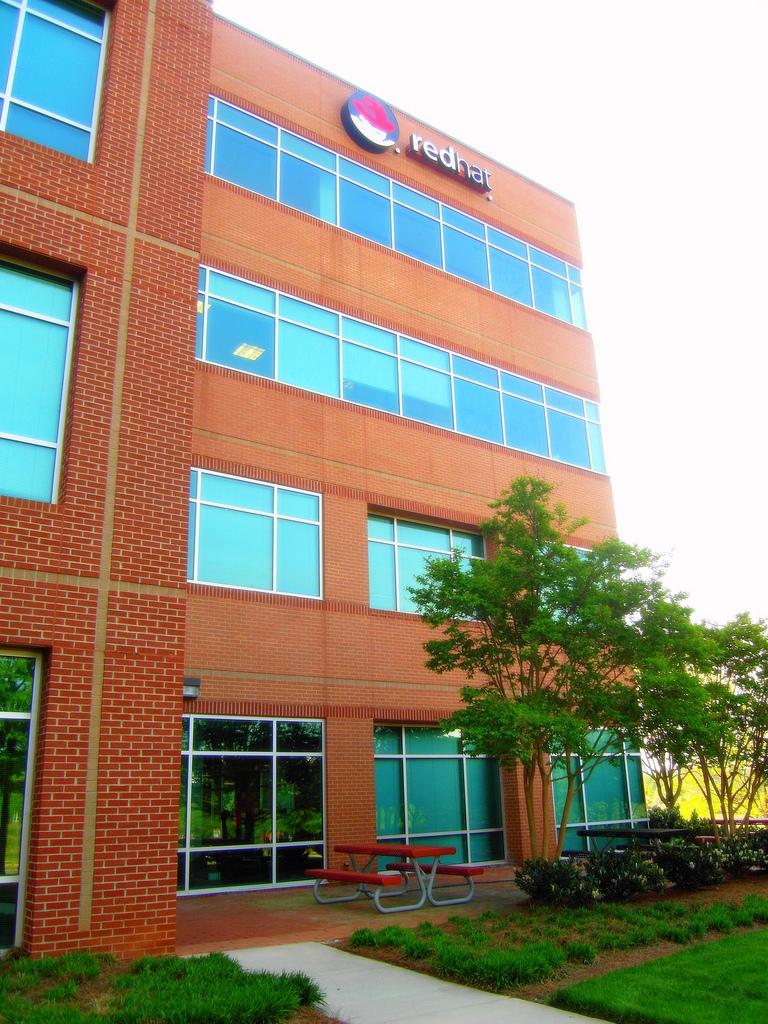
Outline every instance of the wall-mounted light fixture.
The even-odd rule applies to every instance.
[[[201,685],[201,679],[198,677],[184,677],[183,682],[183,698],[191,700],[196,699],[199,697]]]

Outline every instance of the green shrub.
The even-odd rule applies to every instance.
[[[594,896],[585,879],[583,872],[571,861],[560,860],[550,861],[540,858],[525,861],[515,876],[516,883],[532,900],[547,903],[564,903],[574,906],[587,905],[593,901]]]
[[[741,877],[763,860],[763,851],[757,848],[751,837],[732,836],[723,838],[719,844],[722,857],[722,866],[724,871],[733,877]]]
[[[659,866],[636,851],[628,850],[623,852],[615,851],[596,852],[590,855],[586,868],[587,881],[593,892],[597,891],[606,901],[626,900],[645,892],[663,892],[665,885],[664,874]]]
[[[372,947],[376,946],[376,936],[374,931],[370,927],[366,927],[355,930],[349,940],[350,944],[353,948]]]
[[[688,827],[689,823],[677,806],[670,808],[666,808],[662,806],[656,806],[649,809],[648,813],[649,827],[653,829],[658,829],[681,828]]]
[[[711,845],[699,846],[686,840],[674,839],[660,845],[656,855],[657,862],[668,879],[679,887],[685,889],[696,889],[719,884],[725,879],[722,867],[722,853],[718,847]]]

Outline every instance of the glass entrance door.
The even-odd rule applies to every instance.
[[[20,944],[22,920],[29,805],[31,787],[34,714],[40,667],[40,657],[31,653],[0,651],[0,949]]]

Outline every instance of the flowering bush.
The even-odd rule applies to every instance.
[[[668,879],[683,889],[695,889],[718,884],[724,880],[723,863],[723,853],[719,846],[713,845],[698,846],[688,840],[674,839],[668,842],[660,844],[656,857],[657,863]]]
[[[550,903],[565,903],[572,906],[583,906],[592,903],[596,895],[588,885],[584,874],[574,862],[565,860],[550,861],[538,858],[525,861],[515,876],[517,885],[535,901]]]
[[[663,892],[665,885],[664,874],[660,867],[651,860],[634,850],[618,851],[608,851],[591,853],[586,869],[586,877],[591,888],[598,891],[604,900],[626,900],[645,892]]]

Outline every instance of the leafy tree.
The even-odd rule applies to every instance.
[[[582,552],[568,544],[587,521],[570,517],[562,505],[551,503],[552,485],[533,477],[519,477],[491,506],[493,515],[481,526],[493,552],[489,560],[468,560],[456,551],[454,559],[432,559],[411,592],[424,620],[441,635],[426,642],[427,666],[438,673],[461,669],[472,683],[461,691],[465,706],[450,717],[446,728],[460,730],[468,750],[494,757],[506,766],[522,766],[527,823],[533,857],[549,853],[548,826],[552,770],[563,771],[567,784],[556,855],[561,854],[571,803],[582,782],[578,758],[593,767],[611,732],[626,737],[637,719],[637,697],[628,682],[632,670],[640,663],[643,647],[660,634],[668,641],[688,616],[662,586],[659,560],[648,551],[609,538]]]
[[[678,604],[676,609],[670,606],[664,609],[665,620],[660,630],[652,632],[652,622],[647,622],[645,642],[635,678],[635,689],[637,697],[637,720],[632,730],[633,738],[643,751],[643,767],[653,779],[662,805],[669,811],[676,807],[685,780],[690,774],[696,759],[696,746],[709,732],[706,705],[707,694],[701,677],[711,663],[713,652],[706,627],[690,623],[687,609]],[[674,630],[669,631],[670,620],[674,615],[677,620]]]
[[[696,730],[694,746],[697,770],[693,775],[706,800],[712,821],[722,818],[725,834],[732,835],[740,828],[740,819],[748,819],[768,781],[768,624],[762,620],[753,622],[748,614],[743,613],[723,626],[710,628],[709,635],[714,648],[712,667],[704,683],[704,727]]]

